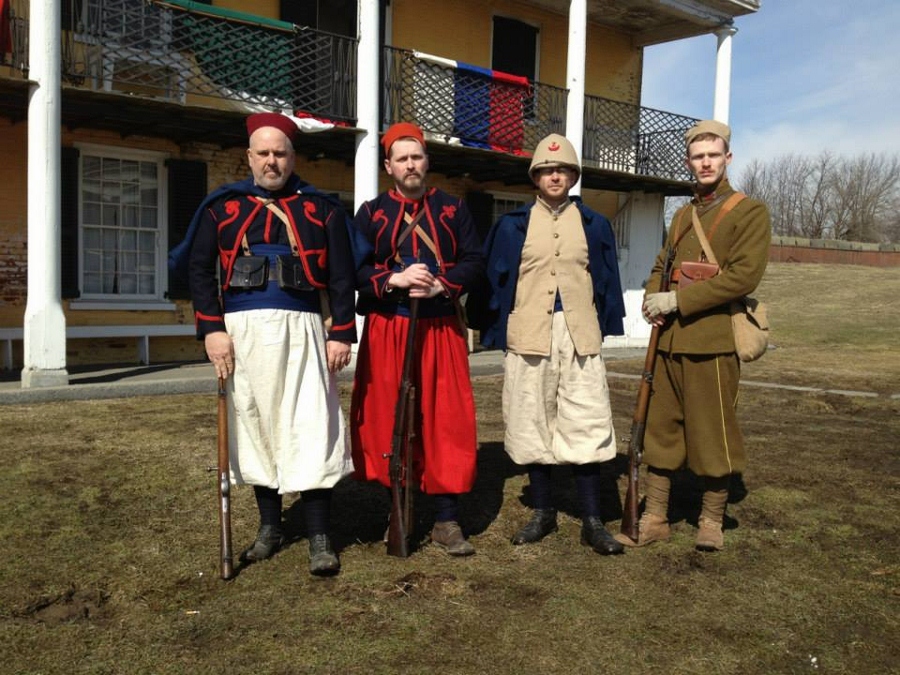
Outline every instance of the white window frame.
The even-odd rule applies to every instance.
[[[176,304],[164,298],[168,283],[167,251],[168,235],[168,172],[165,162],[169,157],[167,153],[112,146],[75,143],[79,151],[78,184],[78,286],[81,291],[81,297],[70,302],[70,309],[92,310],[97,309],[124,310],[173,310]],[[83,189],[83,163],[85,156],[154,163],[157,167],[157,219],[154,274],[155,286],[153,293],[127,295],[85,292],[84,276],[85,272],[84,258]]]
[[[534,192],[502,192],[489,190],[488,192],[493,197],[492,214],[493,218],[492,222],[496,223],[502,215],[516,209],[533,203],[535,199]],[[515,205],[511,208],[498,208],[498,202],[511,202]]]

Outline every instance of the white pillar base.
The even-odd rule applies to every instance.
[[[57,387],[69,386],[69,375],[66,369],[60,369],[52,370],[31,368],[33,369],[23,369],[21,375],[21,386],[23,389]]]

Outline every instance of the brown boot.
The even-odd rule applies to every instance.
[[[440,522],[436,522],[431,533],[431,540],[446,550],[449,555],[454,556],[467,556],[475,553],[475,549],[473,545],[466,540],[458,523],[454,521],[444,521]]]
[[[617,540],[629,547],[638,547],[669,539],[671,533],[667,518],[669,496],[671,484],[670,471],[650,468],[647,473],[645,484],[646,493],[645,510],[639,522],[639,537],[637,543],[622,533],[615,535]]]
[[[658,541],[664,541],[669,539],[671,534],[670,527],[665,516],[661,516],[650,512],[645,512],[642,516],[639,522],[639,537],[637,542],[633,541],[630,537],[620,533],[615,536],[618,541],[629,547],[642,547]]]
[[[703,494],[701,514],[698,520],[698,531],[695,544],[697,550],[710,552],[722,550],[724,546],[723,522],[728,496],[727,488],[722,485],[723,481],[727,484],[728,477],[711,479],[707,477],[704,481],[706,489]]]
[[[717,522],[702,516],[698,520],[699,526],[695,545],[697,550],[711,552],[722,550],[724,547],[724,536],[721,521]]]

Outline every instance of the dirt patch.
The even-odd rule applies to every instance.
[[[19,617],[51,626],[78,621],[99,621],[107,618],[109,611],[109,594],[105,591],[97,589],[86,589],[80,590],[73,586],[63,593],[52,596],[43,596],[35,600],[24,609],[15,615]]]

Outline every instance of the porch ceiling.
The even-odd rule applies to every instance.
[[[429,141],[428,148],[431,171],[452,178],[467,178],[477,183],[500,182],[508,186],[532,185],[528,177],[529,158],[474,148],[465,148]],[[589,167],[585,167],[582,173],[582,187],[587,189],[606,190],[625,192],[638,191],[662,194],[666,196],[690,195],[690,184],[629,173],[623,173]]]
[[[62,124],[67,130],[98,129],[118,133],[123,137],[142,136],[165,139],[181,144],[192,142],[205,142],[222,147],[242,147],[247,143],[243,112],[184,106],[143,98],[95,92],[66,87],[63,95]],[[452,178],[467,178],[476,183],[498,182],[509,186],[530,184],[527,175],[530,158],[430,141],[428,148],[433,172]],[[622,191],[639,190],[671,196],[689,194],[689,185],[650,177],[585,167],[582,178],[583,188]],[[330,131],[302,134],[297,153],[310,160],[327,158],[353,165],[355,154],[355,129],[336,127]],[[20,124],[27,119],[27,82],[0,78],[0,115]]]
[[[735,17],[756,12],[760,7],[760,0],[587,0],[587,13],[590,22],[606,26],[631,35],[635,46],[646,46],[708,33],[720,26],[728,23]],[[570,0],[526,0],[528,4],[561,14],[568,15]]]

